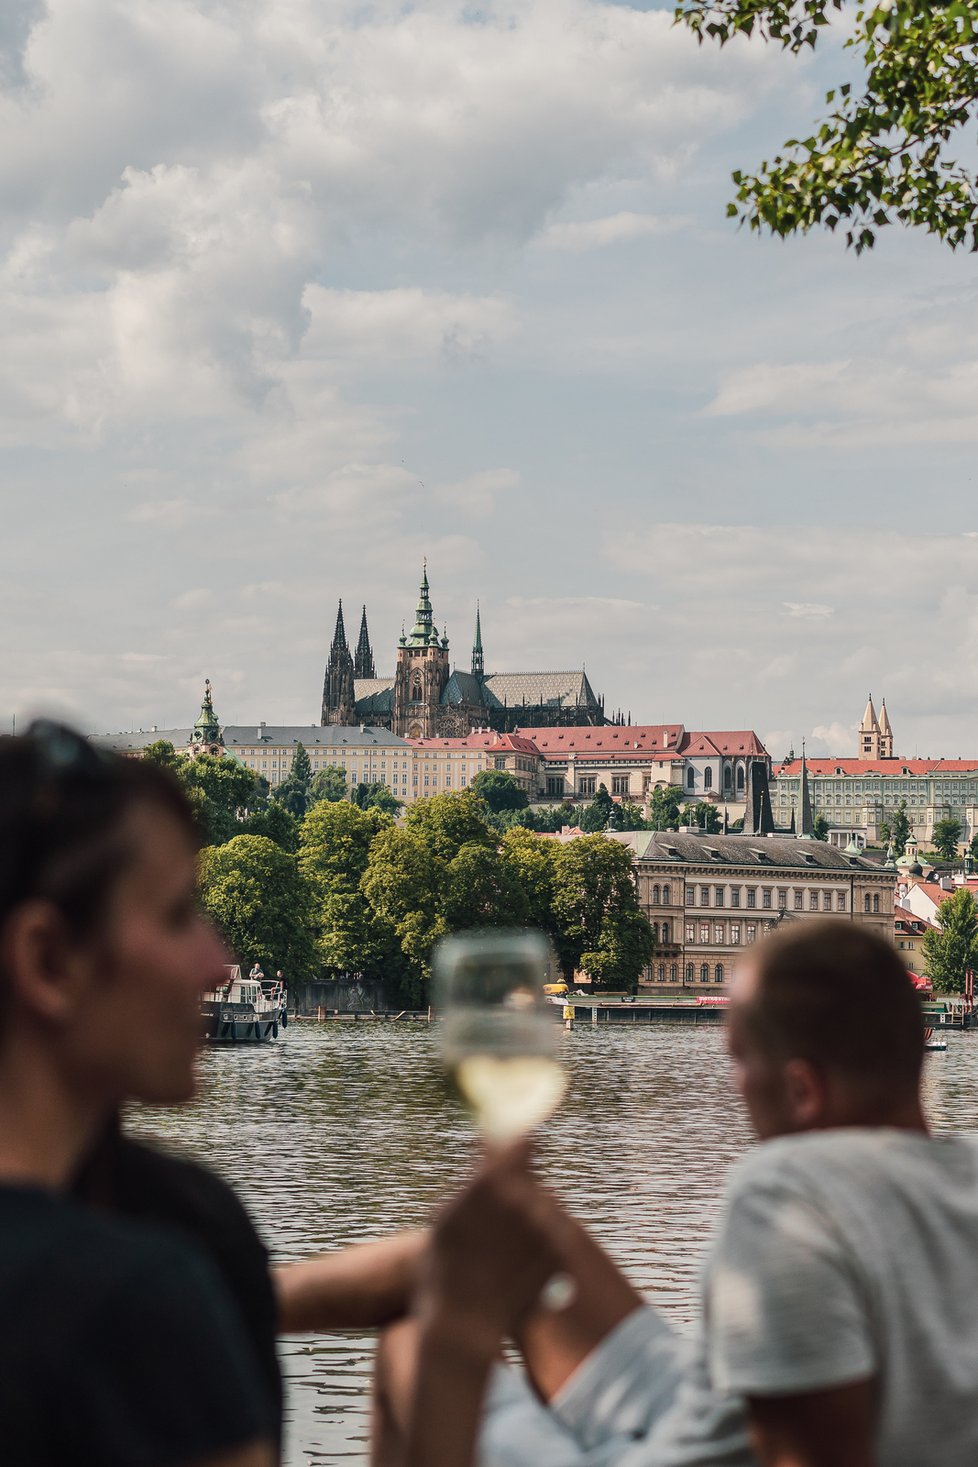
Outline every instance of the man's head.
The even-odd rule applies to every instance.
[[[919,1000],[897,951],[886,939],[851,922],[828,920],[787,925],[754,947],[739,966],[732,985],[728,1037],[738,1087],[760,1139],[798,1131],[848,1125],[922,1125],[918,1094],[923,1055],[923,1026]]]

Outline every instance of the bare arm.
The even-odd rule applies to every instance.
[[[748,1404],[753,1444],[761,1467],[876,1467],[874,1432],[876,1398],[875,1381],[870,1379],[824,1391],[781,1397],[749,1397]]]
[[[268,1442],[254,1442],[219,1455],[197,1460],[191,1467],[276,1467],[278,1457],[273,1447]]]
[[[420,1232],[406,1232],[278,1267],[273,1273],[278,1305],[278,1328],[281,1333],[377,1328],[404,1315],[417,1283],[419,1263],[428,1234]]]

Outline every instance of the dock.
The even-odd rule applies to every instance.
[[[572,993],[553,1001],[555,1016],[566,1020],[571,1016],[576,1024],[699,1024],[716,1025],[723,1024],[727,1005],[723,1002],[699,1003],[693,998],[637,996],[633,999],[607,995],[581,995]]]

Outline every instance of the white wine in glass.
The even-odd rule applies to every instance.
[[[443,940],[436,950],[434,966],[436,1008],[442,1019],[441,1043],[444,1062],[459,1091],[471,1109],[480,1132],[490,1144],[505,1144],[538,1127],[555,1111],[566,1089],[566,1075],[556,1056],[558,1026],[543,993],[553,962],[551,945],[541,932],[498,929],[459,934]]]

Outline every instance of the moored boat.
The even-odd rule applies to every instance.
[[[240,966],[236,964],[225,967],[229,978],[221,988],[202,995],[201,1008],[205,1038],[215,1043],[254,1043],[265,1042],[278,1036],[279,1028],[287,1023],[284,989],[282,982],[242,978]]]

